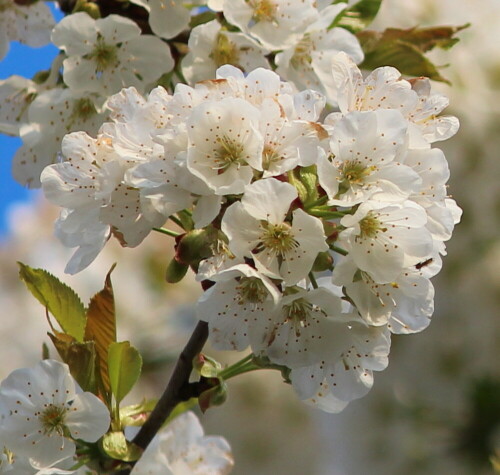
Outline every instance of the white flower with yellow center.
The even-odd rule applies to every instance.
[[[355,214],[343,216],[340,224],[346,228],[339,235],[339,245],[348,251],[350,256],[360,270],[368,272],[376,283],[389,283],[394,281],[400,274],[404,268],[417,264],[430,256],[433,249],[433,238],[426,228],[427,216],[423,208],[411,201],[406,201],[400,204],[390,204],[381,202],[367,201],[360,205]]]
[[[333,205],[351,206],[370,199],[389,202],[403,201],[418,190],[421,180],[418,174],[408,166],[400,164],[407,150],[406,143],[407,122],[398,111],[387,110],[361,112],[355,111],[343,117],[332,130],[330,144],[330,160],[323,156],[319,161],[318,166],[319,181],[330,199],[329,203]]]
[[[430,143],[446,139],[454,135],[460,126],[457,117],[439,115],[448,104],[448,100],[443,94],[431,93],[430,81],[425,78],[421,78],[408,81],[402,78],[401,74],[396,68],[390,67],[377,68],[364,78],[360,70],[349,56],[342,52],[333,57],[333,77],[332,84],[337,92],[340,113],[332,113],[325,122],[335,122],[341,116],[351,111],[357,110],[398,109],[409,123],[410,139],[410,144],[416,148],[425,148]]]
[[[329,28],[339,13],[347,6],[344,2],[324,8],[321,13],[321,17],[307,28],[304,34],[299,41],[276,55],[277,72],[284,78],[292,82],[300,89],[304,88],[317,90],[326,95],[330,103],[336,104],[336,90],[332,75],[332,57],[339,52],[342,51],[349,55],[355,63],[359,64],[365,58],[358,40],[353,34],[342,28]]]
[[[227,98],[219,101],[207,101],[194,108],[187,122],[187,131],[189,138],[189,147],[187,153],[187,166],[190,171],[205,182],[218,195],[242,193],[245,186],[250,183],[253,177],[254,170],[262,170],[262,163],[263,139],[258,129],[260,118],[259,110],[244,100],[236,98]]]
[[[296,288],[287,289],[290,293],[282,298],[279,306],[272,315],[273,324],[269,333],[265,352],[272,362],[292,368],[298,368],[317,363],[323,359],[323,348],[330,345],[331,317],[341,315],[341,298],[324,288],[309,290]]]
[[[148,85],[173,68],[174,64],[168,45],[159,38],[151,35],[141,35],[140,27],[133,20],[117,15],[110,15],[105,18],[95,20],[85,13],[79,12],[65,17],[52,31],[52,42],[64,51],[68,57],[63,62],[63,76],[65,84],[75,92],[93,92],[108,96],[119,91],[122,87],[133,86],[142,91]]]
[[[223,12],[226,19],[232,24],[238,27],[244,33],[256,39],[265,47],[271,49],[281,49],[295,42],[304,33],[305,29],[319,17],[314,0],[298,0],[294,1],[284,0],[225,0],[223,6]]]
[[[222,29],[221,25],[217,20],[213,21],[197,26],[191,32],[188,43],[189,53],[182,59],[182,69],[184,76],[189,84],[215,77],[216,69],[226,64],[230,64],[248,73],[258,67],[269,68],[269,64],[265,56],[269,52],[241,33],[230,32]]]
[[[258,354],[263,348],[264,341],[267,340],[272,326],[272,312],[282,295],[270,279],[266,277],[253,268],[245,264],[238,264],[210,276],[210,280],[215,281],[215,285],[206,291],[199,300],[196,308],[198,319],[209,322],[209,327],[211,342],[215,349],[243,351],[250,344],[254,353]]]
[[[195,414],[189,411],[182,414],[169,423],[166,428],[156,435],[132,470],[131,475],[148,475],[152,474],[173,475],[225,475],[230,472],[234,464],[230,447],[226,440],[219,436],[205,436],[203,428]]]
[[[307,276],[311,269],[317,254],[328,249],[322,223],[319,219],[309,215],[299,208],[288,216],[291,203],[299,196],[291,184],[281,182],[273,178],[268,178],[257,181],[246,187],[242,200],[230,206],[222,219],[222,229],[229,239],[229,248],[237,257],[253,259],[258,270],[272,278],[281,279],[288,285],[294,285]]]
[[[359,270],[350,258],[346,257],[335,266],[332,278],[334,283],[344,287],[346,294],[355,305],[357,310],[361,316],[369,325],[378,326],[386,325],[392,333],[404,334],[415,333],[423,330],[429,325],[434,308],[434,288],[427,275],[431,270],[434,275],[440,268],[440,261],[433,258],[427,259],[409,268],[405,268],[393,282],[381,284],[375,282],[368,272]]]
[[[0,403],[8,412],[0,423],[0,441],[16,454],[29,457],[32,465],[47,467],[57,462],[73,456],[75,452],[74,440],[79,439],[89,442],[95,442],[109,429],[110,417],[107,407],[92,393],[77,393],[75,381],[71,376],[67,365],[53,360],[43,360],[36,367],[14,370],[0,385]]]

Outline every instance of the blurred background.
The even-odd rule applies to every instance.
[[[453,139],[441,144],[451,167],[450,192],[465,212],[449,244],[443,271],[435,278],[436,304],[432,325],[422,334],[393,337],[389,369],[376,374],[374,388],[365,398],[351,403],[340,415],[329,415],[309,408],[296,399],[291,388],[281,382],[279,374],[260,372],[237,378],[229,384],[229,399],[223,407],[209,410],[201,419],[208,433],[224,435],[232,445],[236,463],[235,474],[385,475],[424,474],[480,475],[493,473],[491,458],[500,446],[500,158],[500,0],[385,0],[373,28],[472,24],[458,35],[462,40],[449,51],[433,51],[430,56],[437,65],[449,65],[441,71],[453,86],[434,83],[434,87],[450,97],[451,107],[445,112],[460,117],[461,129]],[[176,285],[165,285],[163,273],[172,253],[172,243],[167,236],[150,236],[138,249],[124,249],[112,242],[89,268],[73,278],[62,273],[71,252],[52,237],[52,225],[57,214],[36,192],[28,192],[10,180],[10,163],[19,141],[1,136],[0,306],[2,310],[0,338],[0,380],[17,367],[33,366],[40,357],[48,328],[43,309],[18,280],[16,260],[49,270],[78,291],[86,303],[103,285],[104,277],[114,261],[119,263],[112,275],[117,305],[119,339],[128,339],[141,350],[146,361],[142,387],[128,399],[133,403],[143,396],[154,397],[162,391],[169,369],[195,322],[192,305],[200,290],[191,277]],[[14,73],[29,76],[48,65],[55,50],[34,50],[13,44],[9,55],[0,65],[0,79]],[[27,58],[28,49],[35,59],[22,62],[33,70],[21,71],[19,57]],[[214,354],[222,362],[239,355]]]

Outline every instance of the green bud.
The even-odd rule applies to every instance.
[[[88,14],[91,18],[96,19],[101,18],[101,13],[99,7],[96,3],[90,2],[83,0],[77,0],[74,8],[73,9],[72,13],[80,12],[84,12]]]
[[[198,401],[200,409],[204,413],[211,407],[220,406],[226,401],[227,397],[227,386],[224,382],[220,382],[220,384],[204,392],[199,396]]]
[[[196,371],[203,377],[208,378],[216,378],[222,369],[222,365],[214,359],[208,356],[203,354],[198,354],[193,361],[193,366]]]
[[[168,283],[175,283],[179,282],[183,279],[187,272],[189,265],[180,262],[174,257],[170,262],[166,269],[165,278]]]
[[[333,265],[333,258],[330,254],[329,252],[325,251],[318,253],[318,254],[314,262],[312,269],[312,271],[316,272],[320,272],[328,270],[331,270]]]
[[[208,227],[203,229],[196,229],[188,232],[183,236],[180,239],[176,247],[176,258],[179,262],[196,267],[197,267],[200,261],[213,255],[213,243],[217,240],[218,232],[214,227]]]

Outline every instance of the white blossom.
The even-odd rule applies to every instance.
[[[162,38],[169,39],[176,36],[189,26],[190,17],[190,13],[188,9],[184,4],[184,0],[134,0],[130,2],[139,5],[146,9],[149,13],[148,20],[150,27],[154,34]]]
[[[186,412],[177,417],[171,422],[153,440],[132,470],[131,475],[150,475],[154,474],[171,475],[227,475],[233,467],[233,461],[230,448],[225,439],[219,436],[205,436],[202,426],[193,412]]]
[[[207,23],[196,26],[191,32],[188,43],[189,51],[182,61],[182,71],[184,76],[189,84],[215,77],[216,69],[224,64],[231,64],[246,72],[250,72],[258,67],[269,68],[269,64],[265,56],[269,52],[243,34],[223,30],[217,19]]]
[[[246,264],[236,264],[209,277],[215,284],[202,295],[197,304],[197,315],[199,319],[208,322],[211,342],[216,349],[225,350],[231,349],[239,351],[244,350],[250,344],[254,353],[258,353],[263,347],[264,341],[268,339],[272,325],[272,311],[282,295],[271,280]]]
[[[133,86],[142,91],[146,86],[173,68],[174,64],[168,45],[158,38],[151,35],[142,35],[139,26],[133,21],[121,16],[112,14],[102,19],[95,20],[85,13],[79,12],[65,17],[52,31],[52,42],[64,51],[68,57],[63,62],[63,81],[75,92],[93,92],[108,96],[119,91],[122,87]]]
[[[107,408],[97,397],[90,393],[77,392],[75,382],[69,372],[68,366],[53,360],[42,360],[34,368],[18,369],[11,373],[0,385],[0,402],[9,411],[0,423],[0,441],[16,454],[30,457],[30,463],[43,467],[48,467],[57,462],[73,456],[75,452],[75,438],[94,443],[109,429],[110,417]]]
[[[23,146],[18,149],[14,158],[13,167],[14,178],[20,183],[33,188],[40,187],[40,175],[45,167],[56,162],[60,152],[62,139],[68,133],[75,131],[84,131],[92,135],[96,134],[106,115],[102,108],[95,105],[104,102],[103,98],[93,94],[77,94],[68,89],[57,87],[39,93],[30,105],[28,111],[28,118],[29,122],[20,128],[20,135],[23,140]]]
[[[295,42],[303,34],[307,27],[319,17],[313,0],[299,0],[295,1],[285,0],[224,0],[223,11],[225,18],[232,24],[238,27],[244,33],[258,40],[264,47],[275,50],[283,48]]]
[[[347,215],[342,218],[340,224],[346,228],[339,235],[339,245],[348,251],[350,256],[360,269],[369,273],[376,283],[386,283],[393,282],[405,267],[417,264],[430,256],[433,248],[432,236],[426,228],[427,216],[423,208],[411,201],[391,204],[372,201],[363,202],[353,215]]]
[[[320,183],[330,199],[329,203],[334,205],[349,206],[360,203],[369,199],[390,202],[403,201],[418,190],[422,180],[418,174],[408,166],[401,163],[407,150],[407,123],[398,111],[388,110],[377,110],[362,112],[354,111],[343,117],[332,130],[330,144],[331,161],[322,156],[318,164],[318,174]]]
[[[349,55],[356,64],[362,62],[364,55],[358,40],[354,35],[343,28],[329,28],[337,16],[345,7],[344,3],[327,6],[321,13],[320,18],[309,26],[302,37],[295,43],[276,55],[277,72],[284,78],[292,82],[299,88],[313,89],[325,94],[331,104],[336,104],[337,91],[332,76],[332,57],[339,52],[342,51]]]
[[[409,122],[411,143],[417,148],[428,148],[428,143],[449,138],[457,132],[459,124],[457,118],[450,116],[439,116],[440,112],[449,104],[446,97],[438,93],[431,94],[430,83],[427,79],[405,80],[397,69],[392,67],[381,67],[374,70],[365,78],[351,58],[347,54],[340,52],[333,59],[333,83],[338,95],[338,103],[341,113],[332,113],[327,122],[335,122],[342,115],[354,110],[398,109]]]
[[[321,221],[298,208],[291,214],[291,222],[285,219],[289,211],[292,201],[298,197],[294,186],[279,181],[273,178],[266,178],[258,181],[246,187],[242,200],[233,204],[227,209],[222,221],[222,229],[229,239],[229,248],[238,257],[253,258],[258,270],[272,278],[281,279],[288,285],[294,285],[307,276],[318,253],[328,249]]]
[[[223,195],[227,194],[242,193],[245,185],[249,184],[253,176],[253,170],[262,170],[263,139],[258,130],[260,118],[259,111],[249,103],[240,99],[227,98],[219,101],[207,101],[194,108],[187,123],[187,128],[189,139],[189,146],[187,156],[187,166],[190,171],[205,182],[217,194]]]
[[[18,41],[29,46],[36,47],[44,46],[50,42],[50,33],[55,23],[49,8],[44,2],[36,2],[32,4],[22,5],[12,0],[2,0],[0,4],[0,60],[4,58],[8,51],[10,41]]]

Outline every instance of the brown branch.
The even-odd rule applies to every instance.
[[[208,323],[199,321],[189,340],[179,356],[173,372],[165,390],[154,409],[134,439],[133,443],[143,449],[147,447],[156,434],[158,432],[177,404],[185,400],[183,393],[185,386],[189,384],[189,378],[193,368],[193,358],[200,353],[208,337]]]

